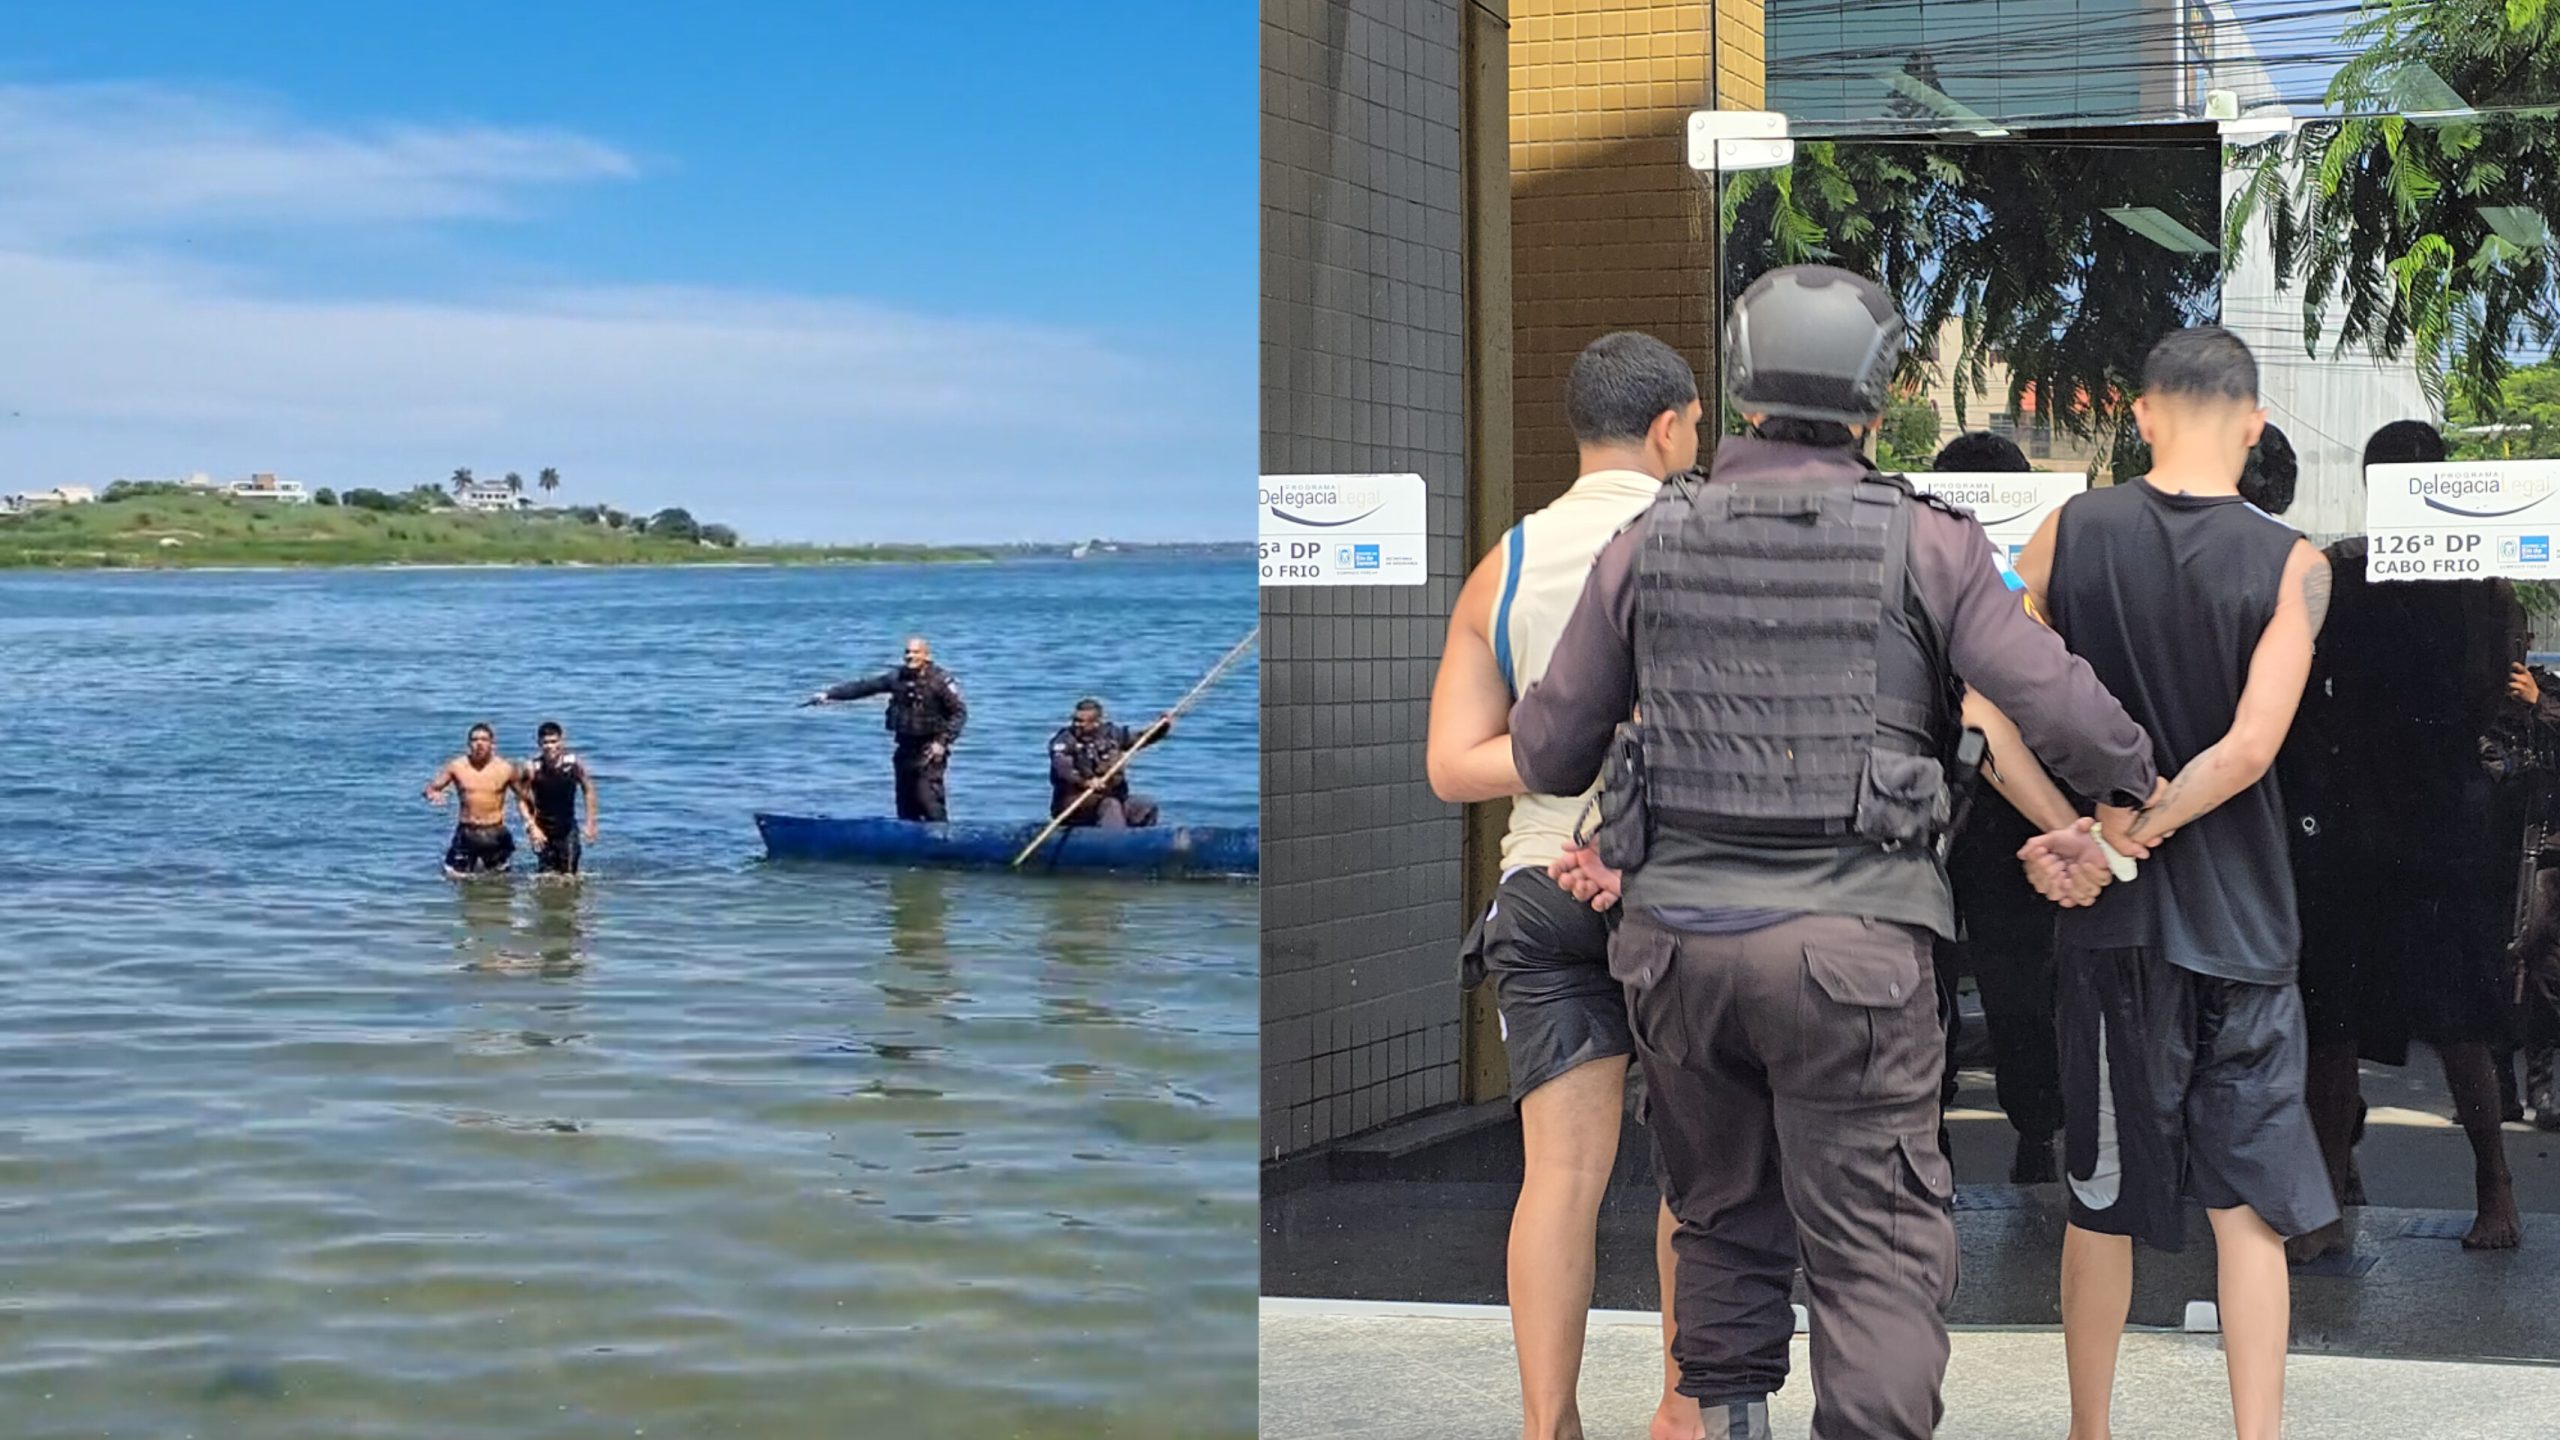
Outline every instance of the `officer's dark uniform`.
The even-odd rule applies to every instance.
[[[1766,1401],[1788,1374],[1791,1281],[1800,1257],[1811,1290],[1816,1440],[1918,1440],[1936,1433],[1957,1257],[1950,1169],[1936,1137],[1942,1049],[1930,940],[1955,931],[1949,885],[1940,857],[1959,678],[2004,709],[2064,784],[2119,804],[2147,796],[2156,777],[2147,736],[2003,583],[1980,525],[1875,470],[1857,450],[1749,436],[1723,441],[1706,484],[1678,483],[1604,550],[1546,671],[1510,714],[1513,759],[1530,791],[1575,794],[1606,772],[1603,851],[1625,874],[1611,970],[1628,987],[1660,1182],[1678,1220],[1675,1360],[1713,1435],[1767,1436]],[[1733,398],[1744,413],[1862,425],[1880,412],[1905,327],[1877,287],[1839,270],[1794,266],[1758,280],[1739,302],[1727,340]]]
[[[847,701],[885,693],[890,696],[884,725],[897,740],[893,758],[898,819],[941,823],[947,819],[945,780],[950,749],[957,743],[966,722],[967,708],[957,680],[941,667],[929,661],[920,668],[902,667],[882,674],[839,684],[823,693],[828,701]]]
[[[1052,798],[1049,814],[1054,818],[1066,812],[1085,792],[1089,784],[1112,770],[1124,753],[1140,748],[1140,731],[1105,721],[1089,734],[1079,732],[1071,723],[1054,734],[1049,745]],[[1075,807],[1075,813],[1064,821],[1064,827],[1142,827],[1154,824],[1158,813],[1153,800],[1131,793],[1125,765],[1093,799]],[[1144,743],[1152,746],[1172,734],[1170,722]]]

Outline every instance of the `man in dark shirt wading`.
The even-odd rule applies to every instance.
[[[2299,932],[2286,829],[2273,767],[2299,705],[2329,601],[2330,569],[2320,551],[2239,493],[2245,462],[2264,425],[2255,359],[2234,335],[2207,325],[2165,338],[2147,358],[2136,416],[2156,459],[2149,475],[2075,497],[2043,526],[2020,558],[2019,574],[2050,623],[2144,727],[2171,783],[2141,811],[2101,806],[2099,835],[2140,864],[2137,876],[2061,913],[2056,942],[2070,1216],[2060,1276],[2074,1440],[2105,1440],[2118,1346],[2131,1298],[2133,1240],[2172,1252],[2184,1246],[2186,1200],[2206,1208],[2219,1254],[2219,1312],[2238,1440],[2274,1440],[2280,1425],[2290,1303],[2284,1239],[2327,1225],[2337,1214],[2304,1098],[2308,1032],[2295,980]],[[2070,833],[2029,842],[2030,855],[2085,854],[2095,841]]]
[[[898,669],[839,684],[815,695],[805,704],[820,705],[888,694],[885,726],[895,738],[893,758],[897,814],[900,820],[940,823],[947,820],[945,780],[949,755],[965,727],[967,708],[956,679],[933,661],[930,644],[921,635],[906,640],[904,664]]]
[[[521,807],[528,818],[528,839],[538,854],[538,874],[578,875],[582,859],[582,836],[578,818],[579,801],[584,801],[583,842],[592,843],[597,835],[595,788],[590,772],[579,757],[567,750],[563,726],[547,720],[537,728],[538,755],[517,770]]]
[[[1721,442],[1704,486],[1679,478],[1601,553],[1543,675],[1513,707],[1508,738],[1521,783],[1534,794],[1575,795],[1607,772],[1601,852],[1624,876],[1610,968],[1627,987],[1662,1184],[1677,1221],[1674,1358],[1710,1436],[1767,1438],[1767,1399],[1788,1375],[1792,1279],[1800,1256],[1811,1292],[1815,1440],[1922,1440],[1936,1433],[1948,1346],[1943,1317],[1957,1278],[1951,1175],[1937,1138],[1942,1047],[1930,938],[1954,936],[1953,903],[1941,858],[1961,682],[1999,706],[2072,787],[2130,806],[2154,789],[2149,739],[2004,584],[1980,524],[1875,471],[1867,455],[1907,333],[1888,296],[1868,280],[1830,267],[1787,267],[1756,280],[1737,303],[1726,334],[1727,391],[1753,430]]]

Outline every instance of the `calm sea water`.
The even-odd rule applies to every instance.
[[[759,807],[888,814],[889,770],[879,705],[796,710],[816,687],[889,664],[912,629],[962,678],[974,713],[950,780],[954,818],[1033,819],[1045,812],[1045,737],[1088,690],[1132,720],[1170,704],[1255,621],[1245,566],[1129,562],[845,570],[0,576],[0,1431],[12,1437],[1243,1436],[1255,1424],[1255,889],[766,865],[749,816]],[[520,757],[540,719],[560,719],[598,777],[602,831],[579,887],[445,882],[437,864],[453,820],[417,790],[484,717]],[[1254,666],[1243,664],[1136,773],[1173,822],[1251,823],[1257,774]]]

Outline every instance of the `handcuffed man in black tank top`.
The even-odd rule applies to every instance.
[[[2272,1440],[2279,1428],[2290,1300],[2284,1242],[2337,1216],[2304,1098],[2307,1032],[2295,977],[2300,935],[2274,762],[2300,702],[2329,597],[2330,568],[2318,549],[2238,493],[2245,460],[2264,423],[2255,361],[2241,341],[2217,327],[2197,327],[2166,338],[2147,358],[2137,416],[2156,457],[2151,474],[2071,499],[2036,535],[2017,568],[2039,610],[2148,733],[2162,768],[2176,774],[2143,810],[2099,809],[2100,834],[2140,870],[2059,917],[2057,962],[2070,1214],[2061,1275],[2074,1437],[2102,1437],[2132,1282],[2132,1239],[2169,1251],[2183,1248],[2186,1200],[2207,1209],[2220,1253],[2220,1312],[2239,1440]],[[2069,851],[2086,858],[2087,837],[2063,831],[2029,842],[2031,868]]]

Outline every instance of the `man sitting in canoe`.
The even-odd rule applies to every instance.
[[[1170,735],[1173,721],[1167,715],[1145,734],[1106,721],[1100,700],[1088,696],[1076,705],[1070,724],[1054,734],[1049,746],[1052,787],[1051,817],[1065,816],[1062,825],[1110,828],[1141,827],[1155,824],[1158,812],[1152,800],[1131,793],[1122,757]]]

